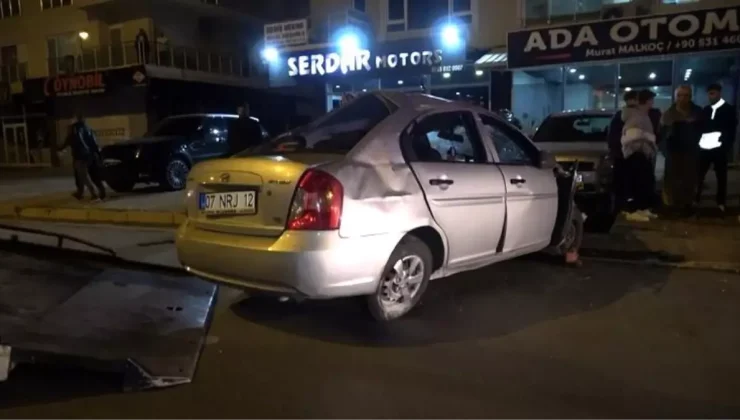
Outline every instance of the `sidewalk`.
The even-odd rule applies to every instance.
[[[703,224],[695,220],[685,221],[674,221],[656,220],[646,223],[632,223],[621,221],[617,222],[610,234],[586,234],[582,246],[582,255],[586,257],[628,261],[684,268],[698,268],[740,272],[740,224],[736,223]]]
[[[7,218],[67,222],[108,223],[151,226],[178,226],[184,219],[184,192],[163,192],[155,188],[143,186],[131,193],[119,194],[109,190],[109,198],[103,202],[93,203],[86,199],[78,202],[71,194],[74,190],[74,182],[71,174],[66,174],[62,171],[53,175],[48,173],[42,177],[34,177],[32,173],[15,173],[16,177],[8,176],[4,169],[0,181],[0,218]]]

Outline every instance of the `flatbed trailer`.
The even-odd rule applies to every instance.
[[[120,373],[124,391],[166,387],[192,382],[207,335],[217,294],[217,286],[198,279],[177,268],[140,263],[119,258],[114,251],[65,235],[0,224],[0,368],[0,382],[12,377],[14,367],[26,363],[72,366]],[[57,247],[44,246],[20,240],[19,236],[25,234],[56,236]],[[66,249],[64,245],[71,242],[90,246],[93,252]]]

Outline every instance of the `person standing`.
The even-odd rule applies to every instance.
[[[70,125],[66,139],[64,144],[60,147],[60,151],[70,147],[72,154],[73,164],[76,187],[76,192],[72,195],[79,200],[83,199],[85,188],[88,189],[93,200],[98,200],[104,198],[106,194],[104,186],[99,178],[94,182],[90,175],[90,167],[96,159],[99,159],[99,152],[97,148],[97,144],[91,131],[86,124],[82,115],[78,114],[76,117],[76,122]]]
[[[229,149],[229,154],[233,155],[246,149],[258,145],[263,141],[262,130],[258,122],[251,118],[249,104],[245,104],[238,108],[238,112],[239,118],[233,121],[229,129],[227,137],[227,142]]]
[[[150,49],[150,45],[148,36],[146,31],[141,27],[135,39],[135,45],[139,64],[148,64],[149,58]]]
[[[698,174],[698,185],[696,199],[698,205],[701,201],[702,187],[709,168],[713,167],[717,181],[716,203],[721,212],[725,212],[727,185],[728,158],[733,148],[737,123],[737,114],[735,108],[722,98],[722,87],[718,84],[712,84],[707,88],[708,98],[710,104],[703,109],[704,129],[699,143],[700,151]]]
[[[622,146],[622,154],[624,158],[624,176],[627,201],[625,209],[627,213],[627,220],[636,221],[648,221],[657,217],[651,210],[654,203],[655,186],[654,169],[654,161],[657,150],[655,128],[650,117],[650,111],[653,106],[655,94],[648,90],[638,92],[638,105],[625,107],[621,112],[624,125],[620,141]]]
[[[613,182],[616,205],[619,210],[623,209],[627,199],[625,196],[626,192],[624,171],[625,161],[622,151],[621,137],[624,126],[624,122],[622,118],[623,110],[629,107],[633,107],[637,105],[637,92],[633,91],[627,91],[624,95],[625,108],[616,112],[611,121],[607,133],[609,156],[613,163]]]
[[[682,85],[676,89],[674,102],[662,116],[660,129],[661,141],[665,142],[666,157],[663,196],[664,204],[668,207],[679,211],[681,215],[688,216],[692,214],[692,205],[696,192],[696,188],[698,168],[699,142],[702,135],[702,110],[692,101],[692,88],[687,85]]]

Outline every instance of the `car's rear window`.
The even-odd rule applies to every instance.
[[[238,155],[242,156],[277,153],[307,152],[345,154],[355,147],[366,134],[389,116],[396,111],[397,106],[371,93],[360,97],[328,114],[313,123],[277,137],[257,147],[244,151]]]
[[[538,129],[533,137],[533,141],[537,143],[550,142],[607,142],[607,133],[612,117],[608,115],[567,115],[565,116],[554,116],[548,117]]]

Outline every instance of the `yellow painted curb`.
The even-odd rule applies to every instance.
[[[0,217],[13,217],[22,219],[39,220],[54,222],[88,223],[157,226],[168,226],[177,227],[186,219],[185,213],[166,211],[140,211],[109,209],[61,208],[27,207],[19,210],[0,207]]]

